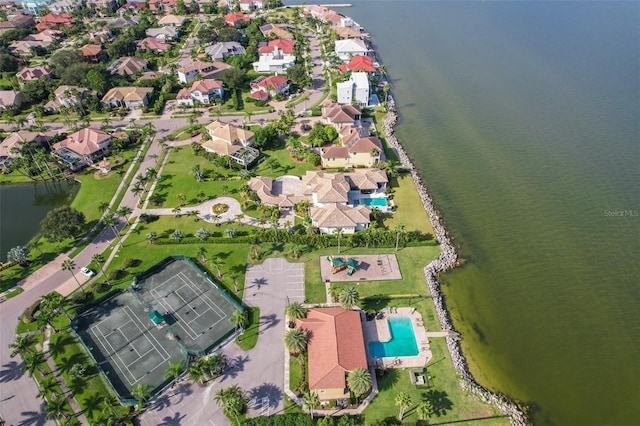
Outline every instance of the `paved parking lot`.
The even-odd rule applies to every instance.
[[[266,259],[261,265],[248,266],[245,279],[244,305],[260,307],[260,335],[256,347],[249,351],[243,351],[234,343],[229,344],[222,352],[232,361],[233,368],[209,387],[201,387],[192,383],[187,378],[180,389],[171,390],[151,401],[149,410],[140,417],[139,424],[146,426],[168,425],[212,425],[219,426],[231,424],[213,400],[217,390],[237,384],[247,392],[251,401],[248,413],[249,417],[281,413],[284,408],[283,400],[284,386],[284,347],[282,342],[286,324],[284,311],[287,303],[304,300],[304,273],[303,264],[292,264],[281,258]]]

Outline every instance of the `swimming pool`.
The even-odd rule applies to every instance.
[[[378,358],[386,357],[415,356],[419,353],[418,348],[410,318],[402,317],[388,318],[388,323],[391,334],[391,339],[386,342],[369,342],[369,352],[370,356]]]
[[[381,197],[383,198],[360,198],[359,200],[355,200],[354,203],[355,206],[362,204],[366,206],[382,207],[386,207],[387,205],[387,201],[386,197]]]

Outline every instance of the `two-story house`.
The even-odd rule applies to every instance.
[[[293,40],[277,39],[261,44],[258,48],[259,60],[253,63],[253,68],[255,72],[264,73],[284,73],[287,69],[295,64],[295,58],[294,51],[295,41]]]
[[[224,91],[223,82],[220,80],[214,80],[209,79],[203,80],[194,81],[190,88],[184,88],[179,91],[176,98],[178,105],[182,105],[193,106],[197,101],[201,104],[210,104],[215,98],[222,99],[224,96]]]

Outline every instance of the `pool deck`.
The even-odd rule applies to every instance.
[[[393,308],[389,307],[382,310],[383,318],[367,321],[364,311],[361,313],[364,338],[367,351],[369,365],[382,366],[389,368],[424,367],[433,357],[429,343],[427,330],[424,328],[421,315],[412,308],[403,307]],[[395,317],[410,317],[419,351],[417,356],[397,357],[389,357],[377,358],[369,356],[368,346],[369,342],[380,341],[382,342],[390,340],[390,331],[387,319]]]
[[[331,272],[332,268],[331,263],[327,260],[327,256],[319,256],[321,275],[322,282],[359,282],[387,280],[401,280],[402,276],[397,259],[395,254],[365,255],[333,254],[333,257],[340,257],[344,259],[352,258],[358,261],[358,266],[352,276],[347,276],[347,268],[334,274]]]

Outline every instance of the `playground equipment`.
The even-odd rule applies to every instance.
[[[347,258],[345,262],[342,257],[337,257],[327,256],[327,260],[331,263],[332,267],[332,274],[335,274],[347,268],[347,276],[352,276],[356,270],[358,265],[358,261],[352,258]]]

